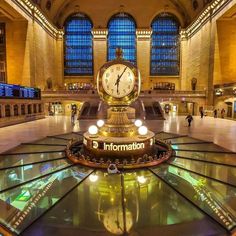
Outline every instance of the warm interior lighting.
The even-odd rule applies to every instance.
[[[141,127],[142,125],[142,121],[138,119],[139,120],[135,120],[135,126],[137,127]]]
[[[138,133],[141,135],[146,135],[148,131],[148,130],[146,126],[141,126],[140,128],[139,126]]]
[[[98,133],[98,129],[96,125],[91,125],[93,126],[90,126],[88,130],[89,134],[94,135],[96,135]]]
[[[100,127],[101,127],[105,124],[104,120],[98,120],[97,122],[97,126]]]

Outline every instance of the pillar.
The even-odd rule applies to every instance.
[[[146,29],[138,29],[136,30],[137,40],[137,65],[140,70],[142,81],[141,89],[144,90],[148,90],[152,88],[152,80],[151,82],[149,78],[150,76],[150,62],[151,38],[152,30],[148,28]]]
[[[98,28],[100,29],[93,29],[92,33],[93,35],[93,46],[94,64],[94,81],[96,84],[96,76],[100,68],[107,60],[107,38],[108,30],[106,29],[102,29]]]
[[[64,82],[64,47],[63,36],[63,32],[61,31],[59,31],[57,37],[57,39],[55,45],[55,66],[55,72],[56,84],[57,89],[65,89]]]
[[[187,83],[187,81],[191,80],[191,78],[187,78],[187,71],[188,55],[189,51],[188,48],[188,44],[186,32],[185,30],[184,30],[180,32],[180,74],[181,72],[180,81],[180,90],[191,90],[191,89]]]

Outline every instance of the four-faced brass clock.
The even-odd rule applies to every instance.
[[[140,73],[136,66],[131,63],[120,58],[118,58],[110,62],[104,64],[100,69],[98,73],[97,80],[97,86],[98,92],[101,98],[110,105],[115,106],[125,106],[129,105],[136,100],[139,94],[140,90]]]

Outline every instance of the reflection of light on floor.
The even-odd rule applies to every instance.
[[[89,180],[92,182],[96,182],[98,179],[98,175],[94,174],[92,174],[89,176]]]
[[[164,131],[169,132],[170,132],[170,122],[168,120],[164,122]]]
[[[138,176],[137,179],[140,184],[142,184],[146,183],[146,179],[147,180],[144,176]]]

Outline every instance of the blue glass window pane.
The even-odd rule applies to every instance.
[[[116,58],[115,51],[118,47],[122,48],[123,52],[123,58],[135,64],[136,64],[136,26],[135,22],[132,17],[126,14],[122,13],[116,15],[109,21],[108,28],[108,61],[112,60]]]
[[[153,21],[151,25],[152,30],[151,51],[151,75],[179,75],[179,24],[173,15],[168,14],[160,15],[156,17]]]
[[[65,52],[64,59],[64,75],[93,75],[93,49],[92,34],[91,32],[92,28],[92,24],[88,17],[79,13],[72,16],[66,21],[65,28],[65,37],[64,48]]]

